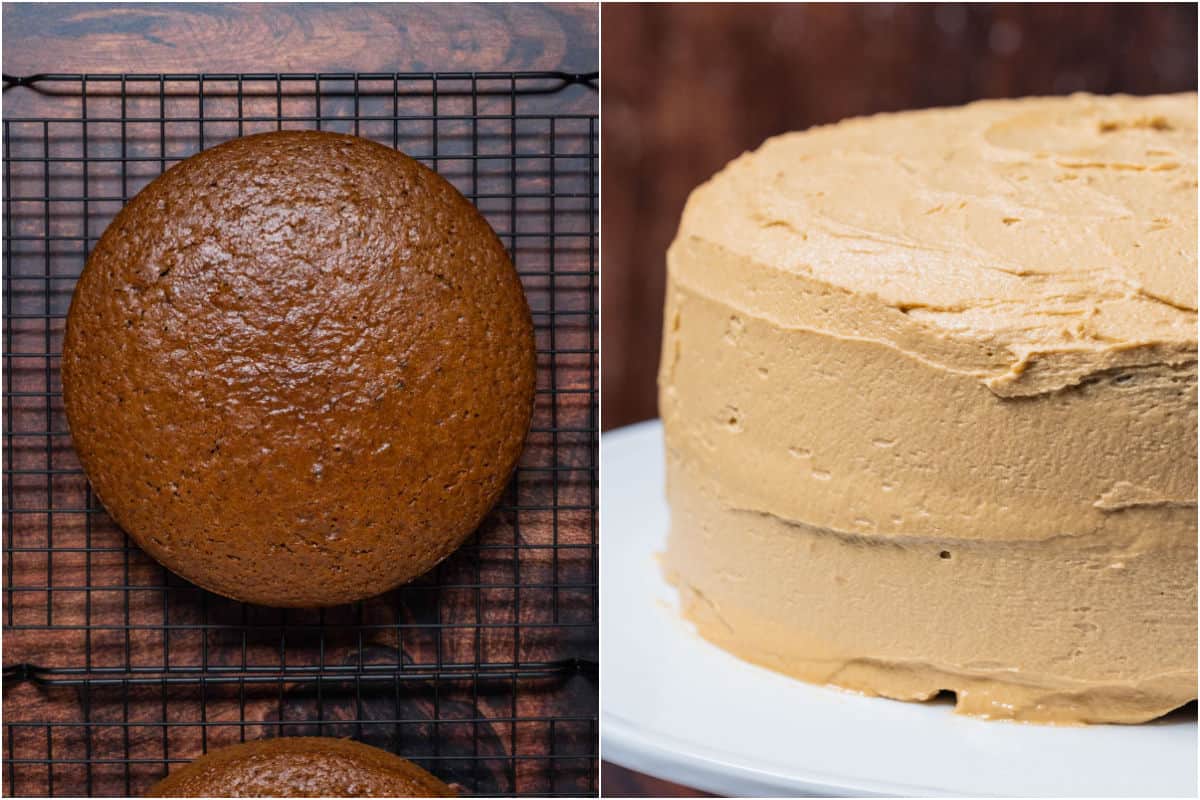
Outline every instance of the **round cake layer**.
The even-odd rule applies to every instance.
[[[498,498],[516,463],[532,416],[535,356],[530,313],[518,276],[492,229],[470,203],[440,176],[401,153],[363,139],[330,133],[277,132],[234,140],[187,159],[154,180],[119,213],[94,249],[76,289],[67,321],[62,368],[65,407],[75,445],[97,496],[113,517],[150,555],[189,580],[228,597],[275,606],[320,606],[352,601],[388,590],[432,568],[471,534]]]
[[[987,691],[1012,703],[1008,717],[1143,720],[1195,696],[1196,386],[1196,98],[1191,95],[1153,98],[1064,98],[986,102],[962,108],[879,116],[777,138],[737,160],[692,195],[671,250],[659,399],[671,461],[673,523],[668,558],[675,579],[695,596],[713,599],[736,624],[716,639],[737,652],[786,654],[775,665],[787,672],[891,696],[921,697],[939,688],[959,690],[961,708],[996,714],[967,699],[967,678],[993,684]],[[845,589],[816,616],[795,585],[838,574],[909,586],[899,607],[882,592]],[[1084,598],[1088,575],[1104,573],[1137,625],[1099,622],[1102,605]],[[987,635],[1012,644],[1011,627],[1023,612],[1029,646],[1008,647],[1009,658],[983,656]],[[836,542],[819,569],[799,550],[782,552],[798,535]],[[1075,576],[1049,604],[1050,577],[1034,569],[1045,558]],[[870,635],[868,621],[900,611],[914,618],[882,639]],[[953,554],[969,554],[967,564],[994,571],[993,601]],[[951,553],[951,559],[891,558],[895,548]],[[903,662],[926,677],[899,687],[895,665]],[[951,648],[958,635],[981,651],[974,655]],[[858,665],[831,671],[810,664],[829,660]],[[738,605],[738,579],[758,598]],[[957,617],[934,614],[942,602],[954,603]],[[1162,645],[1131,656],[1148,638]],[[1084,641],[1073,633],[1075,622],[1089,628]],[[921,617],[950,628],[931,632]]]
[[[172,772],[147,792],[147,797],[452,797],[456,794],[437,778],[414,764],[389,752],[350,740],[319,737],[289,737],[248,742],[218,749]]]
[[[664,565],[668,577],[680,590],[682,611],[704,637],[743,658],[800,679],[901,700],[928,700],[942,691],[955,692],[958,712],[990,718],[1045,722],[1134,723],[1156,718],[1196,697],[1196,547],[1194,539],[1148,549],[1133,548],[1119,537],[1095,535],[1085,545],[1066,537],[1053,542],[954,540],[933,537],[900,539],[822,529],[730,504],[720,484],[698,473],[673,454],[667,458],[672,527]]]

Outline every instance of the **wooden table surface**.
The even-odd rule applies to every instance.
[[[598,63],[597,14],[594,4],[391,4],[387,3],[239,4],[102,3],[88,4],[4,3],[3,24],[3,71],[10,76],[43,72],[119,71],[129,72],[382,71],[595,70]]]
[[[599,67],[598,10],[594,3],[543,4],[475,3],[89,3],[5,3],[3,7],[3,74],[16,77],[47,73],[243,73],[532,71],[593,72]],[[11,90],[4,93],[5,116],[32,115],[54,107],[55,100],[32,92]],[[596,93],[570,92],[547,102],[546,113],[595,113]]]
[[[594,71],[598,65],[598,16],[596,5],[423,4],[4,4],[3,72],[11,77],[42,73],[172,73]],[[25,591],[6,595],[6,610],[19,624],[5,636],[4,665],[79,666],[85,650],[91,667],[152,667],[169,648],[160,624],[171,615],[170,662],[236,670],[247,663],[317,664],[316,612],[292,612],[285,654],[278,611],[237,606],[199,592],[141,557],[122,552],[123,536],[104,514],[82,512],[89,504],[68,437],[44,442],[35,436],[10,447],[17,509],[56,508],[51,559],[47,515],[5,516],[15,540],[31,546],[7,572],[8,586],[87,586],[93,590]],[[512,540],[512,550],[463,550],[438,568],[442,582],[458,588],[436,589],[432,574],[393,595],[366,602],[357,620],[347,607],[322,614],[321,664],[386,666],[403,657],[406,668],[466,660],[538,662],[563,658],[595,659],[594,589],[564,589],[553,594],[555,628],[547,584],[586,586],[590,579],[590,447],[587,435],[533,433],[521,464],[532,468],[501,504],[532,509],[495,512],[480,532],[480,542]],[[169,736],[171,758],[192,758],[201,744],[198,718],[206,712],[208,745],[274,732],[286,714],[292,733],[314,733],[318,705],[293,681],[278,694],[216,683],[199,688],[173,684],[169,708],[159,686],[46,688],[20,680],[5,683],[5,721],[56,722],[52,734],[34,726],[5,743],[5,756],[44,758],[52,745],[56,767],[24,766],[19,791],[120,793],[132,778],[137,793],[158,775]],[[563,792],[595,785],[584,767],[594,751],[595,676],[582,674],[489,695],[473,681],[449,680],[428,691],[420,684],[404,696],[363,694],[330,680],[320,701],[325,735],[354,735],[426,758],[430,726],[372,726],[372,721],[488,718],[475,724],[442,724],[442,777],[499,791]],[[17,430],[63,430],[55,355],[70,285],[65,278],[40,278],[42,249],[48,270],[63,277],[77,273],[83,253],[43,226],[41,208],[59,224],[85,224],[94,236],[98,217],[116,212],[111,203],[26,202],[13,212],[16,234],[27,233],[12,263],[32,276],[14,281],[17,310],[31,312],[15,325],[16,353],[38,354],[16,359]],[[540,399],[534,428],[585,429],[590,418],[586,312],[587,239],[557,251],[557,269],[571,273],[554,283],[535,274],[527,284],[534,306],[556,292],[561,312],[578,300],[577,317],[534,317],[559,336],[539,333],[539,348],[570,351],[555,359],[554,387],[566,393]],[[557,172],[537,172],[521,184],[534,200],[554,191],[587,194],[588,161],[563,149]],[[5,118],[78,113],[78,97],[49,97],[18,86],[3,93]],[[539,114],[595,114],[597,92],[577,86],[533,100]],[[43,195],[37,166],[22,162],[13,194]],[[586,120],[556,129],[561,148],[585,148],[588,127]],[[517,239],[517,263],[537,266],[550,245]],[[50,196],[79,195],[56,182],[74,180],[68,157],[56,163]],[[562,202],[558,212],[559,226],[586,224],[587,206]],[[97,161],[87,175],[94,181],[112,187],[112,162]],[[193,148],[194,127],[175,126],[170,142]],[[41,291],[58,316],[42,334]],[[104,129],[91,151],[93,159],[116,141]],[[130,124],[128,147],[138,153],[144,131]],[[143,629],[108,625],[123,612]],[[514,606],[512,585],[542,586],[526,590]],[[252,623],[248,641],[236,641],[248,615]],[[524,220],[550,213],[532,202]],[[131,172],[158,167],[144,159],[128,166]],[[78,131],[50,146],[70,148]],[[547,136],[529,129],[522,146]],[[517,553],[516,519],[527,550]],[[75,724],[84,718],[95,725],[86,735]],[[570,717],[551,728],[539,719]],[[550,542],[580,549],[552,552]]]

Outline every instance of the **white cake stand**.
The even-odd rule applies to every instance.
[[[661,578],[656,556],[664,546],[669,516],[663,493],[661,424],[648,422],[604,434],[601,449],[601,641],[602,757],[619,765],[712,792],[729,795],[914,796],[970,795],[1075,797],[1082,796],[1197,797],[1197,729],[1193,707],[1150,725],[1070,728],[983,721],[954,715],[950,704],[914,704],[862,697],[847,692],[803,684],[734,658],[697,636],[676,614],[676,594]]]

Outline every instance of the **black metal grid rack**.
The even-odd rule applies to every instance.
[[[35,91],[37,115],[3,119],[4,261],[4,711],[3,778],[5,795],[138,795],[175,764],[227,743],[276,735],[350,736],[409,757],[471,794],[595,795],[597,768],[597,156],[596,75],[493,74],[48,75],[5,79],[6,95]],[[92,496],[73,450],[62,410],[59,365],[64,318],[76,279],[92,245],[124,202],[172,163],[229,138],[280,127],[348,131],[397,147],[435,168],[476,203],[507,245],[524,283],[534,316],[539,366],[535,418],[526,451],[499,507],[456,555],[408,587],[352,606],[306,611],[247,606],[205,592],[162,569],[125,538]]]

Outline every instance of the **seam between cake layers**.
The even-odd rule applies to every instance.
[[[1037,546],[1052,554],[1058,546],[1064,552],[1079,553],[1080,543],[1086,541],[1089,552],[1102,548],[1107,556],[1118,559],[1136,554],[1142,543],[1135,537],[1124,535],[1098,538],[1098,531],[1094,529],[1081,529],[1075,532],[1067,531],[1041,536],[995,539],[976,537],[960,537],[932,532],[851,531],[820,524],[745,504],[745,497],[739,499],[744,502],[735,503],[724,497],[719,497],[722,506],[730,513],[753,515],[775,521],[787,528],[805,529],[849,542],[868,544],[888,543],[907,548],[927,547],[932,551],[939,551],[948,546],[972,546],[982,542],[1005,547]],[[1198,506],[1196,500],[1177,500],[1158,497],[1140,502],[1123,501],[1108,508],[1100,507],[1101,499],[1093,506],[1109,514],[1140,510],[1167,511]],[[664,444],[668,462],[674,460],[692,471],[705,472],[702,466],[686,456],[686,448],[673,445],[669,433]],[[1182,545],[1195,539],[1192,533],[1181,541]],[[1114,489],[1118,497],[1123,489]]]

